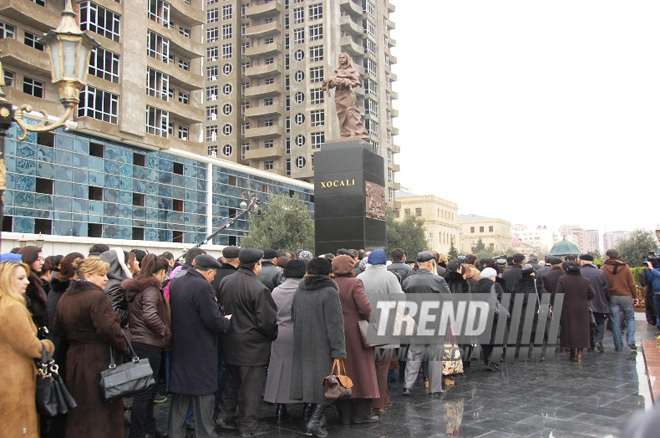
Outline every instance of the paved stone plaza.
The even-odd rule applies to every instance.
[[[647,324],[642,313],[637,313],[637,344],[640,352],[635,353],[626,346],[622,352],[614,351],[611,332],[606,331],[604,344],[606,353],[585,353],[584,362],[580,364],[568,361],[568,353],[562,353],[549,361],[502,363],[498,373],[487,372],[482,364],[475,364],[466,375],[458,377],[443,397],[433,397],[426,395],[420,379],[411,397],[401,397],[402,385],[399,381],[389,383],[393,405],[382,417],[379,423],[347,426],[339,425],[335,409],[328,409],[328,430],[331,437],[464,437],[620,437],[622,428],[633,411],[650,407],[652,403],[641,340],[657,337],[655,327]],[[299,437],[304,430],[301,404],[289,409],[293,419],[285,424],[275,421],[274,406],[263,405],[259,420],[272,428],[264,437]],[[159,430],[166,431],[168,402],[156,406]],[[219,436],[238,436],[237,432],[218,430]]]

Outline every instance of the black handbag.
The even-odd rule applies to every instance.
[[[58,371],[59,367],[55,362],[44,346],[42,344],[42,355],[41,360],[35,360],[37,366],[36,393],[36,404],[37,410],[40,415],[51,417],[65,414],[78,406],[75,401],[68,391]]]
[[[156,384],[153,376],[153,372],[148,358],[140,359],[135,352],[126,334],[122,331],[128,345],[132,354],[132,360],[124,364],[117,365],[115,361],[114,349],[110,347],[111,360],[108,369],[101,371],[100,387],[101,393],[101,397],[104,401],[109,402],[124,397],[129,397],[136,393],[150,388]]]

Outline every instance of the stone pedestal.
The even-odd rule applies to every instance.
[[[315,236],[316,254],[335,253],[338,248],[371,250],[386,247],[385,207],[385,183],[383,158],[377,154],[367,142],[359,139],[343,139],[326,143],[314,156],[315,206]]]

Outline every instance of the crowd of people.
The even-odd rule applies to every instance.
[[[345,425],[377,422],[391,405],[387,380],[398,368],[404,396],[411,396],[421,373],[425,376],[428,394],[441,396],[445,390],[442,344],[367,345],[359,324],[372,318],[371,297],[376,294],[436,293],[441,294],[490,293],[497,308],[503,293],[521,294],[540,310],[543,294],[550,294],[550,307],[558,293],[563,295],[559,344],[574,362],[582,362],[584,350],[604,352],[603,338],[606,322],[610,319],[615,351],[627,347],[636,351],[633,304],[636,288],[631,269],[610,249],[602,266],[596,266],[592,255],[567,256],[564,260],[550,256],[539,263],[535,255],[478,259],[472,253],[452,260],[437,252],[421,251],[411,263],[399,247],[387,255],[381,248],[371,251],[342,249],[316,258],[306,250],[283,252],[226,246],[217,260],[199,247],[189,249],[179,261],[169,251],[157,256],[138,249],[127,251],[94,244],[86,257],[81,253],[44,257],[41,248],[29,246],[1,255],[0,276],[0,437],[123,437],[127,400],[103,402],[99,388],[100,372],[108,368],[112,355],[130,357],[130,343],[139,357],[148,359],[156,381],[163,382],[166,394],[158,394],[157,385],[135,394],[130,405],[130,437],[185,437],[188,428],[194,428],[197,438],[216,437],[216,426],[237,431],[243,438],[267,433],[268,426],[257,421],[261,401],[274,404],[278,421],[288,421],[290,405],[303,403],[307,436],[327,436],[325,413],[334,402],[324,396],[323,378],[330,374],[334,359],[341,359],[354,383],[351,398],[334,401],[340,422]],[[66,415],[39,418],[34,399],[36,370],[34,360],[40,358],[43,348],[52,353],[67,386],[78,406]],[[492,345],[460,345],[466,370],[473,359],[483,359],[485,370],[498,372],[499,362],[491,359]],[[158,431],[154,417],[154,403],[169,399],[168,431]],[[660,296],[660,267],[649,264],[645,274],[656,294]],[[406,360],[399,362],[398,349],[406,349]],[[507,317],[508,310],[496,310],[498,319]]]

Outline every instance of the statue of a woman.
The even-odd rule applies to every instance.
[[[330,88],[336,88],[335,95],[335,100],[341,137],[358,137],[366,139],[369,137],[362,121],[362,117],[358,107],[357,98],[352,88],[358,86],[362,86],[360,75],[352,65],[351,57],[346,53],[342,52],[339,57],[339,68],[335,70],[335,75],[328,78],[323,81],[323,87],[330,97]]]

